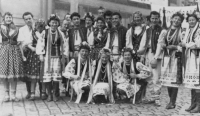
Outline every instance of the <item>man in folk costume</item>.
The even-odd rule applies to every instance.
[[[89,13],[86,13],[84,17],[85,21],[85,26],[87,29],[87,40],[88,44],[92,47],[94,46],[94,27],[93,26],[94,22],[94,18],[95,18],[91,12],[87,12]]]
[[[32,33],[34,29],[35,23],[34,24],[33,14],[29,12],[25,12],[22,17],[23,18],[25,23],[27,24],[19,29],[19,33],[18,37],[22,42],[22,44],[21,45],[24,52],[25,57],[27,57],[28,51],[28,45],[33,38]],[[31,82],[27,80],[27,77],[25,76],[24,80],[26,83],[27,92],[26,99],[29,99],[31,96]],[[27,63],[28,62],[24,61],[24,69],[28,68],[27,67]]]
[[[157,48],[156,55],[155,53],[154,59],[157,59],[162,51],[163,51],[164,54],[163,54],[161,70],[161,75],[160,80],[162,85],[167,87],[170,100],[171,101],[167,104],[166,109],[174,109],[176,105],[176,101],[178,90],[178,88],[182,82],[182,74],[183,76],[182,69],[182,59],[184,55],[182,55],[182,47],[180,46],[182,38],[182,34],[181,25],[184,19],[184,17],[181,13],[177,12],[178,13],[173,14],[171,20],[171,25],[167,31],[165,30],[162,31],[159,38]]]
[[[77,96],[75,103],[79,103],[83,95],[84,100],[85,99],[87,99],[90,90],[90,86],[92,79],[91,70],[92,72],[91,66],[91,62],[88,56],[89,56],[90,48],[88,44],[84,42],[80,45],[80,50],[78,56],[70,60],[70,61],[67,66],[66,65],[65,72],[63,74],[66,78],[71,80],[70,85],[71,83],[72,92],[71,90],[72,95],[71,96],[71,100],[72,100],[74,96],[73,92],[75,92]]]
[[[117,91],[116,90],[118,97],[122,100],[127,100],[127,99],[135,97],[135,99],[129,99],[132,100],[136,100],[132,102],[134,103],[136,102],[139,103],[141,102],[141,96],[137,97],[134,96],[139,90],[141,86],[140,86],[141,84],[137,82],[141,79],[145,79],[151,76],[153,74],[150,72],[150,68],[149,68],[141,63],[136,61],[132,58],[132,49],[130,48],[124,48],[123,51],[123,62],[120,62],[120,64],[113,64],[112,70],[113,72],[113,81],[117,83],[117,86],[115,86]]]
[[[185,49],[186,47],[185,54],[185,67],[184,80],[183,82],[185,87],[191,89],[191,104],[189,108],[184,110],[192,113],[199,113],[200,111],[200,91],[199,80],[200,78],[196,78],[199,77],[199,71],[200,67],[199,62],[200,59],[199,58],[200,37],[200,26],[198,20],[199,20],[196,14],[192,13],[194,14],[188,14],[186,20],[189,24],[189,28],[187,30],[186,28],[185,37],[182,44]]]
[[[43,81],[46,85],[48,93],[48,96],[47,101],[53,101],[51,100],[58,101],[59,93],[59,82],[61,79],[62,68],[61,67],[61,59],[63,55],[63,39],[62,35],[58,30],[58,26],[60,25],[60,21],[57,15],[53,14],[49,17],[48,24],[50,27],[49,29],[45,30],[45,35],[44,39],[38,42],[41,46],[40,52],[38,52],[40,56],[40,60],[44,63],[44,70]],[[40,43],[42,42],[43,44]]]
[[[78,57],[78,53],[80,46],[81,43],[85,41],[87,41],[87,29],[85,27],[81,27],[80,22],[80,14],[77,13],[77,12],[73,12],[75,13],[72,13],[70,17],[72,21],[73,25],[73,27],[71,30],[70,28],[68,32],[69,38],[69,43],[70,43],[69,45],[70,59],[74,57]]]
[[[107,10],[104,14],[104,18],[106,27],[107,29],[111,29],[112,27],[112,12],[109,10]]]
[[[126,35],[127,29],[123,26],[121,24],[121,20],[122,18],[120,14],[121,13],[115,12],[112,15],[112,26],[113,26],[110,32],[110,37],[107,38],[106,46],[104,47],[109,48],[110,48],[112,52],[113,56],[113,60],[118,61],[120,57],[121,50],[125,47],[126,41]]]
[[[146,96],[144,102],[147,103],[155,103],[156,101],[156,105],[160,105],[159,96],[160,96],[160,92],[161,84],[160,86],[159,81],[161,70],[161,58],[158,58],[156,63],[151,61],[154,61],[154,56],[156,52],[158,40],[163,27],[159,26],[160,15],[158,12],[154,11],[153,10],[150,14],[150,18],[151,24],[150,28],[147,29],[143,35],[142,39],[140,43],[139,50],[136,52],[140,55],[143,55],[143,57],[141,57],[141,60],[144,60],[145,58],[145,65],[151,68],[151,69],[153,73],[152,77],[148,78],[147,80],[148,84],[147,87]],[[154,93],[156,94],[151,94]]]
[[[112,62],[110,61],[110,57],[111,51],[109,49],[103,48],[100,52],[100,58],[97,60],[93,61],[93,69],[92,73],[93,77],[93,82],[91,86],[89,97],[87,103],[92,103],[90,102],[97,103],[108,103],[108,102],[112,103],[116,102],[114,101],[113,92],[113,86],[112,69]]]
[[[63,42],[63,54],[65,54],[67,55],[63,55],[61,62],[62,62],[62,68],[64,72],[65,67],[69,61],[69,35],[68,37],[69,26],[71,21],[70,21],[66,19],[64,19],[61,25],[61,26],[58,27],[58,31],[62,34],[64,44]],[[65,93],[68,89],[67,88],[67,85],[68,87],[67,82],[68,82],[65,77],[62,77],[63,88],[62,91],[63,92]],[[68,95],[68,93],[65,94]]]

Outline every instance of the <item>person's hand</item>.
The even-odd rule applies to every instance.
[[[129,79],[129,75],[124,75],[125,80],[126,79]]]
[[[36,50],[36,48],[35,47],[31,47],[31,49],[34,53]]]
[[[81,77],[77,75],[72,76],[75,78],[73,79],[79,80]]]
[[[140,61],[142,64],[145,64],[145,59],[146,58],[142,57],[141,56]]]
[[[138,76],[136,74],[132,73],[131,72],[130,76],[133,80],[134,79]]]
[[[161,44],[162,49],[163,48],[166,48],[166,44]]]
[[[44,56],[42,55],[40,55],[39,58],[42,63],[44,60]]]
[[[177,46],[173,45],[169,45],[168,47],[167,45],[167,49],[172,50],[177,50]]]
[[[22,56],[23,61],[26,61],[27,60],[25,56]]]
[[[180,45],[178,46],[185,47],[186,47],[186,44],[182,42],[178,44]]]

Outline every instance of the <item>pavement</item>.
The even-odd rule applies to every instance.
[[[26,87],[24,83],[20,83],[18,84],[17,93],[17,97],[21,100],[18,102],[6,102],[6,103],[2,101],[4,97],[3,85],[1,83],[0,86],[0,116],[200,116],[200,112],[199,114],[191,114],[187,112],[185,112],[185,109],[189,107],[190,103],[190,90],[182,87],[179,90],[175,109],[167,110],[165,108],[166,104],[170,101],[168,96],[166,87],[162,88],[161,101],[161,105],[162,106],[158,107],[152,104],[140,104],[134,105],[130,103],[123,103],[117,102],[114,104],[87,104],[83,102],[79,104],[75,104],[74,102],[67,102],[69,101],[69,97],[67,97],[63,94],[61,94],[60,100],[57,102],[48,102],[44,100],[40,100],[39,97],[39,91],[36,92],[36,97],[37,97],[35,101],[30,101],[26,99],[25,100],[26,92]]]

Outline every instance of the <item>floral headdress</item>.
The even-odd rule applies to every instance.
[[[84,43],[83,41],[80,45],[80,49],[78,50],[85,49],[87,50],[90,51],[90,47],[88,43],[84,41]]]
[[[48,20],[47,24],[49,25],[49,24],[51,20],[55,20],[58,21],[59,25],[57,26],[60,26],[60,20],[59,16],[58,16],[55,14],[51,14]]]
[[[107,54],[105,55],[109,56],[111,55],[111,50],[106,48],[103,48],[100,50],[99,57],[103,54]]]

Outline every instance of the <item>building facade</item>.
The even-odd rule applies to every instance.
[[[14,23],[17,25],[24,25],[24,22],[22,18],[23,13],[27,11],[32,12],[34,16],[34,19],[38,19],[40,18],[46,20],[47,20],[51,13],[55,13],[59,15],[62,20],[66,13],[79,12],[83,17],[86,12],[92,12],[95,16],[97,15],[97,11],[100,6],[104,7],[107,10],[116,11],[121,13],[123,18],[122,22],[125,27],[132,19],[132,13],[136,11],[140,11],[146,16],[150,13],[151,9],[151,7],[149,4],[141,3],[129,0],[0,0],[0,4],[1,16],[6,12],[11,12],[13,15],[14,19]]]

